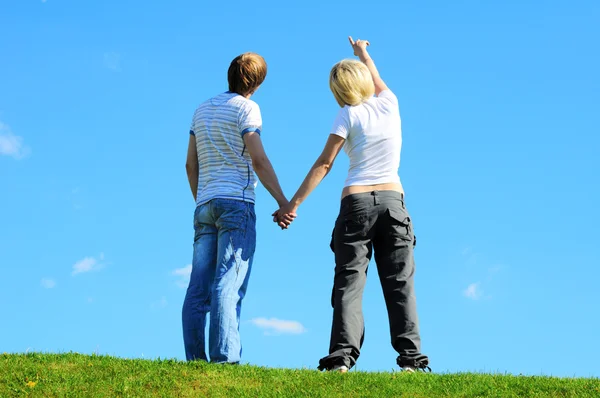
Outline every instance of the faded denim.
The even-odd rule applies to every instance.
[[[253,204],[244,201],[225,199],[214,199],[196,208],[194,216],[194,246],[191,276],[182,311],[183,335],[187,360],[208,360],[206,349],[205,334],[207,315],[210,312],[209,339],[209,353],[210,361],[216,363],[237,363],[241,361],[242,348],[239,330],[242,301],[246,293],[256,244],[256,218]]]

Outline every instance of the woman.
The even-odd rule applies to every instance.
[[[360,40],[354,41],[349,37],[354,53],[361,60],[343,60],[333,67],[330,74],[330,89],[341,108],[324,149],[291,201],[274,213],[274,220],[285,229],[294,218],[298,207],[329,172],[337,155],[343,146],[350,159],[349,173],[342,193],[341,210],[336,222],[331,242],[336,264],[332,302],[334,310],[329,355],[320,360],[319,369],[346,372],[354,366],[359,356],[364,336],[364,326],[362,312],[362,296],[366,280],[367,270],[373,250],[388,312],[392,345],[399,355],[396,363],[405,371],[429,370],[427,357],[420,352],[420,339],[413,278],[415,269],[413,254],[415,239],[411,221],[404,204],[404,192],[398,174],[401,146],[401,126],[397,98],[384,83],[367,51],[368,41]]]

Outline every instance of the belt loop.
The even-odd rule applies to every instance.
[[[378,205],[380,204],[378,196],[378,192],[376,191],[372,191],[371,193],[374,198],[374,205]]]

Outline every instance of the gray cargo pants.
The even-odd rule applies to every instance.
[[[329,355],[320,360],[318,369],[322,370],[344,365],[350,368],[354,366],[359,356],[364,337],[364,324],[362,310],[362,297],[367,275],[368,266],[374,250],[376,263],[388,313],[392,345],[399,355],[397,362],[399,366],[407,366],[421,367],[428,364],[428,358],[420,353],[420,340],[414,283],[415,264],[413,254],[413,249],[416,242],[410,218],[406,210],[402,194],[394,191],[374,191],[372,192],[349,195],[342,200],[340,213],[336,221],[332,237],[331,247],[335,254],[335,274],[332,298],[333,318]]]

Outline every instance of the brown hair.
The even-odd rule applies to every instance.
[[[242,54],[233,59],[228,70],[228,75],[229,91],[242,95],[252,94],[263,82],[266,77],[267,71],[267,66],[263,57],[255,53],[249,52]]]

